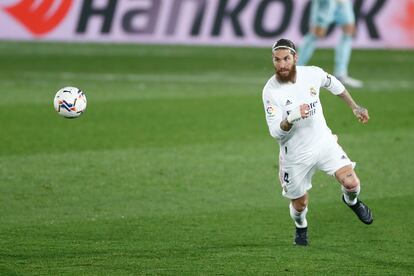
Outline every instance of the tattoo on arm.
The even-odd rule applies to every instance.
[[[344,90],[344,92],[338,95],[338,96],[344,100],[349,107],[353,110],[358,107],[358,106],[353,99],[347,90]]]

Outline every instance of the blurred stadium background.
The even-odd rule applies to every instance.
[[[269,47],[278,38],[287,37],[299,43],[307,28],[309,1],[197,0],[120,0],[63,0],[51,1],[8,0],[0,2],[0,275],[78,275],[197,274],[408,275],[413,273],[413,219],[411,205],[414,189],[412,182],[414,127],[413,120],[414,0],[355,0],[358,27],[350,71],[365,82],[364,88],[351,91],[353,97],[370,110],[371,120],[367,126],[359,125],[344,103],[328,93],[322,95],[326,119],[351,158],[357,162],[357,170],[362,182],[362,197],[374,211],[375,221],[371,226],[362,225],[341,202],[339,185],[321,172],[315,176],[309,215],[311,247],[298,249],[292,245],[293,225],[288,214],[287,201],[281,197],[277,174],[278,145],[268,134],[261,99],[262,86],[273,73]],[[88,110],[78,120],[65,120],[55,113],[52,101],[56,91],[65,86],[79,86],[88,96]],[[310,62],[331,72],[333,65],[333,47],[338,34],[335,27]]]

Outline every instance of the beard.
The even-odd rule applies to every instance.
[[[285,69],[282,71],[278,70],[280,71],[275,70],[276,72],[276,77],[279,82],[283,83],[292,82],[292,83],[295,82],[296,74],[296,65],[293,65],[290,70],[286,69]],[[290,72],[286,75],[282,75],[281,72],[286,72],[284,71],[288,71]]]

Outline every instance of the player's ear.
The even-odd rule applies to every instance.
[[[296,53],[294,54],[293,55],[293,56],[295,64],[297,63],[298,58],[298,54]]]

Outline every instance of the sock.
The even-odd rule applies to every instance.
[[[312,56],[314,51],[317,38],[313,33],[307,33],[309,34],[305,35],[304,39],[300,48],[299,51],[298,65],[306,65]]]
[[[353,40],[352,36],[347,34],[343,33],[340,40],[335,49],[335,64],[334,75],[339,76],[347,76],[348,74],[348,66],[351,55],[352,47],[352,40]]]
[[[357,187],[351,190],[349,190],[342,186],[342,189],[344,197],[346,203],[351,206],[356,204],[357,202],[357,196],[359,195],[360,191],[360,185],[357,186]]]
[[[295,209],[291,203],[290,204],[289,206],[290,210],[290,214],[295,223],[295,224],[297,228],[305,228],[307,227],[307,223],[306,216],[308,210],[307,206],[302,212],[299,212]]]

